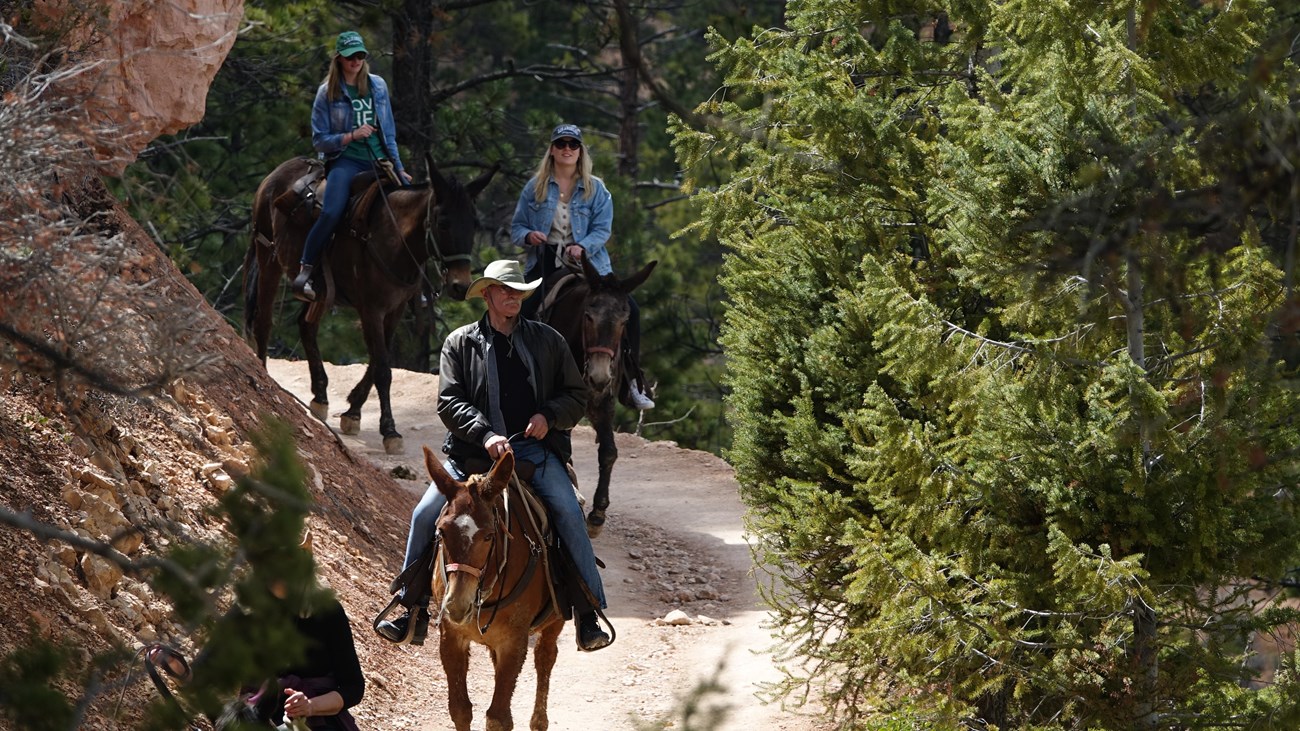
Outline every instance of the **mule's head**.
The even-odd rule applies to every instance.
[[[471,255],[478,223],[474,199],[488,184],[499,168],[499,163],[494,165],[476,179],[463,186],[453,177],[443,177],[430,156],[427,160],[434,199],[434,217],[430,222],[437,250],[434,254],[444,270],[444,292],[454,300],[463,300],[471,280]]]
[[[445,586],[441,607],[444,618],[459,626],[473,621],[478,597],[486,596],[496,578],[493,566],[498,557],[497,551],[505,550],[505,546],[497,546],[498,530],[495,506],[506,487],[513,471],[514,459],[511,453],[504,454],[487,474],[471,476],[466,482],[458,481],[448,474],[427,445],[424,449],[426,466],[436,487],[448,499],[448,505],[438,520],[437,529],[444,558]]]
[[[582,332],[585,355],[584,375],[589,387],[598,393],[617,386],[621,348],[630,313],[629,294],[646,280],[658,261],[653,261],[633,276],[620,280],[615,274],[601,276],[584,256],[582,260],[588,290],[583,313]]]

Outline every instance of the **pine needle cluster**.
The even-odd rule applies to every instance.
[[[678,129],[677,152],[689,166],[719,155],[736,161],[732,182],[706,195],[700,224],[728,245],[723,284],[730,299],[724,332],[736,439],[730,455],[749,505],[760,558],[779,579],[768,596],[790,656],[804,661],[784,692],[808,683],[822,689],[846,729],[881,727],[1038,729],[1291,728],[1300,717],[1291,655],[1270,659],[1277,671],[1262,688],[1251,641],[1264,634],[1291,635],[1296,615],[1278,581],[1300,561],[1296,504],[1295,211],[1300,210],[1293,16],[1280,2],[1166,3],[954,2],[941,13],[926,3],[815,1],[791,6],[785,29],[755,29],[750,39],[719,45],[712,59],[727,75],[728,93],[704,108],[723,122],[707,133]]]

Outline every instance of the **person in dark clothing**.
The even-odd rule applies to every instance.
[[[348,617],[340,602],[331,594],[315,599],[309,611],[298,611],[292,618],[292,624],[302,642],[303,658],[276,669],[264,683],[260,678],[240,695],[261,724],[280,725],[301,719],[309,729],[327,731],[360,731],[348,710],[362,701],[365,689],[365,680],[358,658]],[[258,614],[236,604],[221,620],[218,632],[194,661],[194,669],[202,668],[215,651],[222,632],[242,633],[240,629],[259,622]],[[150,662],[168,663],[173,677],[188,679],[188,669],[181,667],[175,655],[156,649],[150,652]],[[300,590],[292,601],[285,580],[277,579],[268,583],[267,590],[280,603],[306,599]],[[301,546],[309,550],[311,538],[309,534]]]
[[[438,412],[449,432],[444,448],[449,458],[443,466],[457,479],[467,479],[466,464],[494,460],[511,451],[517,460],[536,464],[531,488],[546,505],[555,531],[602,609],[607,604],[584,518],[565,466],[572,454],[570,431],[585,414],[587,388],[564,338],[550,326],[520,316],[522,302],[540,284],[537,280],[526,283],[519,262],[501,259],[488,265],[483,276],[471,283],[465,298],[484,297],[488,308],[484,317],[451,333],[444,342],[441,359]],[[404,564],[408,568],[433,540],[436,523],[447,498],[432,483],[413,513]],[[578,648],[587,652],[608,646],[612,638],[600,628],[595,611],[576,616]],[[379,622],[374,628],[382,638],[403,644],[414,639],[411,612],[395,620]]]
[[[294,625],[305,644],[305,658],[282,671],[276,676],[283,695],[276,700],[268,718],[276,724],[303,717],[310,729],[329,729],[333,731],[354,731],[356,726],[347,710],[360,702],[364,694],[365,682],[356,651],[348,618],[342,605],[332,597],[327,604],[306,616],[295,617]]]

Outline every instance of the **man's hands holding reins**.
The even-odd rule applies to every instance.
[[[539,440],[544,439],[549,432],[549,422],[543,414],[537,413],[530,418],[522,436]],[[490,458],[494,460],[498,459],[507,452],[513,452],[509,439],[505,436],[494,434],[485,442],[484,446]]]

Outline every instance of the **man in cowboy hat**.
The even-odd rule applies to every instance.
[[[483,297],[488,311],[479,321],[457,329],[444,340],[441,356],[438,412],[449,431],[443,450],[449,456],[445,466],[452,476],[465,480],[468,465],[484,464],[512,451],[516,460],[537,465],[531,481],[533,490],[547,506],[554,529],[570,553],[584,582],[604,608],[606,599],[582,512],[565,466],[571,455],[570,431],[585,414],[587,388],[564,338],[550,326],[520,316],[521,304],[540,285],[540,280],[525,282],[521,265],[515,260],[497,260],[487,266],[483,275],[470,285],[465,299]],[[432,483],[412,515],[404,565],[409,568],[433,541],[436,521],[447,500]],[[413,624],[411,614],[374,625],[380,636],[396,643],[422,642],[421,625],[427,625],[426,611]],[[576,616],[578,648],[584,652],[603,648],[612,642],[592,611]]]

